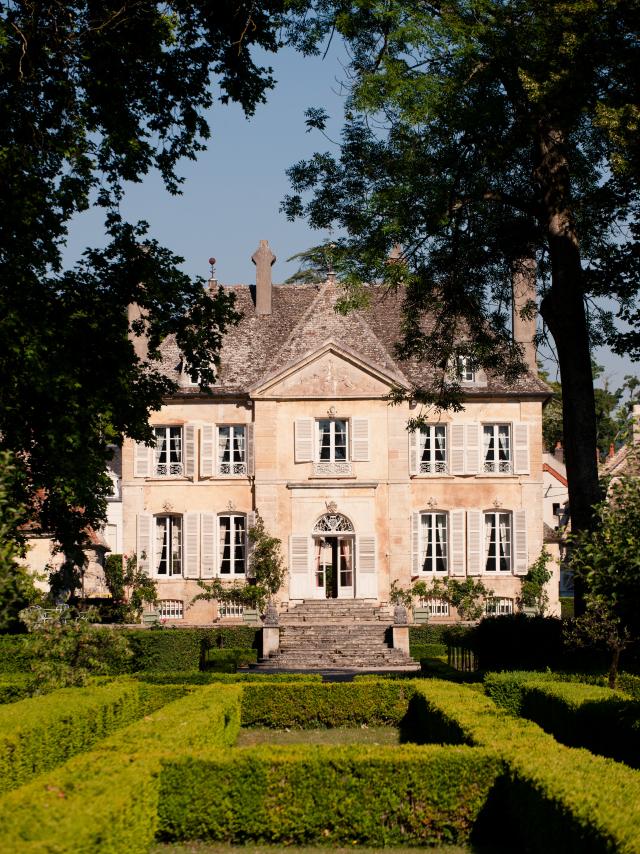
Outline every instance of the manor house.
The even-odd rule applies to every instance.
[[[408,432],[407,421],[420,413],[410,402],[392,407],[385,398],[393,387],[407,389],[430,378],[430,366],[413,361],[398,361],[393,352],[401,327],[401,298],[372,286],[370,307],[343,316],[334,310],[340,290],[331,274],[324,284],[272,285],[273,253],[263,240],[253,257],[257,270],[256,285],[230,285],[243,319],[224,339],[218,380],[209,395],[190,381],[175,343],[167,339],[162,350],[165,369],[180,388],[152,418],[155,448],[127,441],[123,447],[120,486],[123,551],[137,553],[141,565],[158,581],[161,617],[195,625],[241,617],[241,608],[193,599],[199,592],[198,579],[244,580],[247,569],[248,551],[247,531],[259,511],[269,533],[281,539],[288,574],[277,601],[281,611],[302,600],[335,599],[388,603],[392,582],[406,588],[416,579],[479,577],[494,592],[486,607],[490,613],[511,613],[525,572],[543,546],[542,407],[549,389],[537,376],[533,338],[535,321],[516,318],[514,325],[531,370],[512,386],[467,364],[460,365],[465,396],[464,411],[439,413],[418,431]],[[431,599],[420,604],[433,619],[455,619],[444,602]],[[557,578],[551,586],[552,612],[557,609]]]

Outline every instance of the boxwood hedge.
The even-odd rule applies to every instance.
[[[281,728],[308,728],[371,725],[388,725],[397,726],[406,712],[409,700],[415,689],[413,682],[379,680],[370,682],[345,683],[261,684],[250,683],[244,686],[242,698],[242,725]]]
[[[124,726],[162,702],[163,692],[154,686],[142,686],[130,681],[118,681],[88,688],[71,688],[59,690],[47,695],[23,700],[0,707],[0,791],[6,791],[22,784],[35,775],[58,765],[77,753],[86,750],[97,741],[118,728]]]
[[[395,844],[430,845],[466,843],[502,768],[502,763],[487,751],[460,747],[382,747],[370,746],[328,747],[304,746],[284,748],[267,746],[205,756],[172,759],[164,764],[160,784],[158,837],[167,840],[202,839],[235,843],[258,843],[386,846]]]
[[[564,747],[532,722],[514,717],[496,706],[491,699],[458,685],[434,680],[417,685],[405,721],[405,728],[423,741],[452,741],[492,749],[507,762],[508,774],[503,783],[498,785],[493,803],[500,806],[493,819],[494,828],[499,824],[502,837],[513,841],[513,847],[536,852],[562,851],[571,854],[590,854],[594,852],[640,852],[640,774],[626,766],[592,754],[586,750]]]

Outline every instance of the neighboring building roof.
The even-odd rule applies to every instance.
[[[567,488],[568,484],[565,464],[556,458],[554,454],[544,453],[543,456],[543,471],[547,472],[559,482],[563,486]]]
[[[371,302],[369,307],[343,315],[335,312],[335,304],[342,291],[332,278],[321,285],[272,285],[272,314],[255,314],[255,286],[235,285],[226,288],[236,296],[236,307],[242,316],[241,321],[224,337],[218,380],[212,390],[213,395],[244,394],[269,375],[297,362],[329,340],[361,356],[366,362],[406,381],[407,385],[429,385],[434,372],[430,367],[414,359],[403,361],[395,357],[395,345],[402,337],[402,297],[380,287],[370,287]],[[501,377],[489,374],[486,385],[464,387],[468,397],[494,395],[531,395],[542,398],[549,394],[549,387],[532,373],[528,373],[509,385]],[[164,371],[177,383],[181,382],[181,354],[173,338],[168,338],[161,346]],[[180,388],[180,395],[196,395],[200,393],[197,386]]]

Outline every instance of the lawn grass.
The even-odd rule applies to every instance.
[[[332,745],[338,746],[355,744],[378,745],[394,745],[399,744],[399,732],[395,727],[387,726],[378,726],[372,727],[363,726],[359,727],[340,727],[324,729],[300,730],[301,729],[284,730],[256,727],[241,729],[236,745],[240,747],[251,747],[261,744],[275,744],[280,745],[303,744]]]
[[[159,844],[150,849],[150,854],[280,854],[284,852],[288,854],[351,854],[356,851],[360,854],[378,854],[382,852],[390,854],[413,854],[420,850],[428,851],[432,854],[473,854],[475,849],[466,847],[452,846],[433,848],[404,847],[376,848],[361,847],[356,845],[348,848],[277,846],[264,845],[256,846],[250,845],[238,846],[198,843],[180,844]]]

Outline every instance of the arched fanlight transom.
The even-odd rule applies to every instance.
[[[354,527],[350,520],[344,515],[337,513],[326,513],[317,522],[314,528],[314,533],[324,534],[331,533],[354,532]]]

